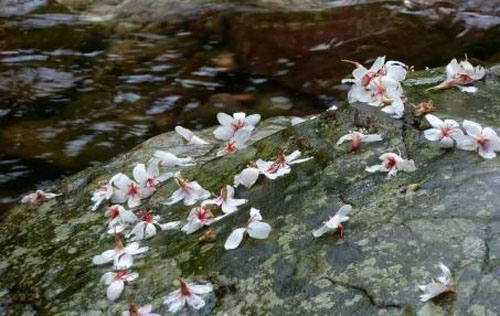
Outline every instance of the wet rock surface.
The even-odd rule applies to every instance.
[[[212,281],[216,291],[200,314],[229,315],[326,315],[499,315],[500,279],[497,274],[500,264],[500,216],[497,188],[500,184],[500,158],[485,161],[472,152],[441,149],[423,139],[422,131],[428,125],[408,112],[402,121],[392,120],[376,109],[361,105],[344,105],[337,111],[324,113],[315,119],[291,127],[289,118],[278,117],[264,121],[255,132],[251,146],[231,156],[215,158],[218,144],[211,136],[212,129],[205,130],[198,135],[217,145],[187,146],[173,132],[159,135],[104,165],[90,168],[63,181],[52,189],[64,195],[39,206],[18,205],[11,210],[0,227],[0,285],[1,311],[5,314],[114,315],[124,310],[132,297],[141,305],[151,301],[159,313],[168,314],[161,299],[177,287],[176,280],[182,276],[197,281]],[[89,211],[91,193],[101,181],[120,171],[130,174],[135,163],[146,162],[157,149],[168,150],[178,155],[190,155],[196,158],[197,166],[182,169],[184,178],[196,180],[207,189],[216,192],[249,162],[258,158],[272,159],[281,148],[298,149],[315,160],[294,167],[289,175],[273,181],[261,179],[252,189],[237,188],[237,196],[250,200],[241,210],[216,224],[217,238],[213,244],[198,244],[199,233],[187,236],[179,231],[166,231],[143,243],[152,249],[134,262],[134,268],[139,274],[138,280],[129,285],[118,302],[111,305],[105,298],[105,285],[98,281],[109,268],[92,266],[91,257],[112,246],[112,236],[105,233],[105,219],[102,208],[95,212]],[[500,113],[500,68],[493,67],[485,80],[477,84],[478,94],[462,94],[457,89],[433,93],[424,90],[443,79],[442,70],[411,74],[404,84],[410,104],[433,100],[440,118],[471,119],[485,125],[497,125]],[[260,209],[264,218],[273,228],[268,240],[247,239],[237,250],[224,251],[224,241],[232,230],[246,223],[250,206]],[[441,261],[451,268],[458,294],[443,296],[425,304],[419,302],[417,284],[427,283]],[[417,172],[410,174],[401,173],[389,180],[382,174],[369,174],[363,169],[378,162],[377,156],[387,151],[396,152],[415,160]],[[154,209],[164,221],[185,220],[190,208],[180,205],[168,206],[160,205],[176,189],[173,180],[169,180],[148,200],[143,200],[143,206]],[[314,240],[311,232],[346,202],[354,207],[343,238],[333,234]],[[357,154],[348,153],[349,148],[335,145],[339,137],[356,128],[363,128],[383,135],[385,141],[364,146]],[[419,182],[420,189],[411,199],[399,192],[400,186]]]

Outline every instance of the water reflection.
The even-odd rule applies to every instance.
[[[204,20],[171,25],[154,33],[142,31],[124,35],[110,34],[107,29],[57,8],[46,7],[42,13],[0,19],[0,149],[0,205],[10,203],[23,193],[94,164],[107,160],[152,136],[172,129],[177,124],[196,129],[214,124],[217,111],[261,113],[265,117],[280,115],[305,116],[337,104],[344,98],[345,88],[338,81],[351,70],[339,60],[343,58],[366,61],[377,55],[385,55],[405,61],[417,67],[440,65],[465,52],[486,62],[498,61],[499,34],[497,16],[484,19],[478,13],[465,11],[456,12],[447,8],[423,7],[392,2],[360,5],[361,1],[331,1],[332,10],[307,13],[244,13],[225,16],[209,16]]]

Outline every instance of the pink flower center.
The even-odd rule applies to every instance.
[[[198,219],[201,221],[206,220],[208,216],[208,212],[204,208],[200,208],[197,214]]]
[[[226,146],[225,151],[226,149],[226,154],[230,154],[235,152],[237,151],[237,147],[235,143],[228,143]]]
[[[128,188],[127,194],[129,197],[133,197],[137,196],[139,191],[137,186],[133,184],[130,184]]]
[[[396,159],[393,157],[389,157],[387,161],[385,166],[387,169],[391,169],[395,167],[396,163]]]
[[[150,187],[153,188],[157,186],[158,185],[158,181],[154,178],[148,178],[146,181],[146,187]]]
[[[459,73],[461,74],[457,74],[457,81],[461,84],[468,84],[473,82],[473,81],[472,77],[468,74],[464,73]]]
[[[184,280],[184,279],[181,278],[179,281],[180,282],[181,290],[180,288],[181,294],[181,295],[186,296],[190,296],[191,294],[190,290],[188,286]]]
[[[445,126],[447,127],[442,128],[442,136],[445,137],[450,137],[452,134],[452,130],[449,126]]]
[[[362,77],[361,82],[362,86],[366,86],[369,85],[373,78],[374,77],[372,73],[367,73]]]
[[[114,279],[117,280],[122,280],[127,278],[131,273],[130,271],[126,270],[124,271],[118,271],[115,276]]]
[[[35,199],[37,202],[41,202],[45,201],[46,197],[42,192],[36,191],[35,195]]]
[[[490,142],[490,140],[486,138],[483,137],[477,140],[477,144],[483,148],[481,149],[487,150],[489,146]]]
[[[243,120],[243,122],[239,120],[238,120],[235,122],[231,123],[231,126],[233,130],[233,132],[236,132],[243,127],[247,125],[246,124]]]
[[[152,218],[150,214],[148,213],[144,213],[141,218],[143,222],[144,221],[148,223],[152,223]]]
[[[118,207],[110,207],[108,210],[108,216],[112,219],[113,219],[119,216],[119,214]]]
[[[353,138],[352,143],[351,152],[356,152],[361,146],[361,138],[357,135],[356,134]]]

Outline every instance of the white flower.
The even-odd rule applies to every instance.
[[[156,190],[159,185],[164,181],[172,177],[172,173],[160,173],[158,165],[159,161],[155,159],[152,159],[149,164],[147,170],[144,164],[140,163],[135,166],[133,170],[133,174],[134,178],[140,187],[140,198],[146,198],[152,195]]]
[[[438,265],[442,272],[440,276],[435,279],[433,278],[431,283],[429,283],[426,285],[418,285],[418,288],[425,293],[420,296],[420,301],[425,302],[441,294],[446,293],[456,293],[455,288],[451,284],[452,280],[452,276],[450,271],[448,267],[446,267],[442,262]]]
[[[152,313],[151,314],[152,309],[152,305],[150,304],[143,306],[139,308],[133,303],[129,303],[129,308],[128,310],[123,312],[121,316],[160,316],[160,314]]]
[[[161,218],[159,215],[153,216],[148,212],[144,212],[142,215],[140,220],[127,236],[128,239],[129,237],[132,241],[136,241],[151,238],[157,234],[157,226],[162,230],[166,230],[175,229],[180,225],[180,221],[168,222],[164,224],[159,223]]]
[[[408,160],[403,158],[396,154],[392,153],[383,153],[379,158],[382,162],[382,164],[369,167],[368,166],[365,170],[371,173],[378,172],[387,172],[389,177],[396,175],[398,171],[411,172],[416,170],[413,160]]]
[[[259,114],[255,114],[247,116],[244,112],[235,113],[231,116],[225,113],[218,113],[217,118],[221,126],[217,127],[214,133],[215,138],[220,139],[218,140],[228,141],[236,137],[237,134],[243,132],[241,131],[246,131],[247,133],[251,133],[260,120],[261,116]]]
[[[27,195],[22,198],[21,203],[36,203],[40,204],[48,200],[61,195],[61,194],[48,193],[43,191],[44,190],[36,190],[36,192]]]
[[[133,181],[127,176],[123,174],[119,173],[113,177],[110,181],[109,185],[111,185],[113,189],[113,193],[111,199],[112,203],[119,203],[119,204],[127,202],[129,208],[134,208],[140,205],[141,195],[141,189],[137,183]]]
[[[251,237],[257,239],[266,239],[270,235],[271,227],[268,223],[262,222],[262,217],[259,210],[251,207],[250,214],[250,218],[245,228],[239,228],[234,230],[229,236],[226,241],[224,246],[226,250],[236,249],[240,244],[246,232]]]
[[[362,86],[366,86],[370,84],[373,79],[381,76],[385,76],[395,81],[400,82],[404,80],[406,76],[407,70],[406,72],[407,66],[401,62],[395,61],[389,61],[385,64],[385,56],[383,57],[379,57],[375,60],[370,69],[367,69],[359,63],[346,60],[342,60],[350,63],[355,64],[356,68],[352,73],[354,80],[348,79],[343,80],[343,82],[351,82],[360,84]]]
[[[158,150],[154,152],[153,156],[158,159],[159,159],[160,165],[161,166],[171,167],[180,166],[189,166],[196,165],[191,161],[193,161],[193,157],[180,158],[173,154],[172,153],[159,150]]]
[[[322,226],[313,232],[313,236],[316,238],[320,237],[326,233],[333,231],[338,231],[342,236],[344,229],[343,223],[350,219],[347,215],[352,209],[352,205],[343,205],[334,216],[329,218],[328,220],[324,222]]]
[[[442,83],[437,86],[431,88],[428,90],[441,90],[450,88],[455,87],[459,87],[462,92],[468,92],[473,93],[477,91],[477,88],[473,87],[461,87],[463,86],[470,85],[476,81],[480,80],[485,76],[486,72],[484,68],[480,66],[474,67],[467,59],[459,63],[455,58],[446,66],[446,80]]]
[[[180,289],[174,291],[168,294],[163,303],[164,304],[168,305],[169,312],[174,313],[180,311],[186,304],[195,310],[199,310],[205,306],[204,296],[214,291],[212,284],[208,283],[202,285],[186,283],[184,279],[180,279]]]
[[[496,157],[495,151],[500,151],[500,139],[496,132],[491,128],[487,127],[483,128],[478,124],[472,121],[464,120],[462,124],[463,127],[467,133],[467,135],[460,135],[457,139],[457,148],[464,150],[471,151],[477,151],[480,156],[486,159],[490,159]]]
[[[463,135],[463,131],[459,128],[459,124],[453,120],[446,120],[443,122],[442,120],[431,114],[427,114],[425,117],[430,124],[431,124],[432,128],[425,130],[424,133],[425,138],[431,141],[438,141],[441,147],[446,148],[450,148],[454,146],[454,142]]]
[[[368,134],[366,135],[360,132],[353,131],[343,136],[338,140],[337,145],[340,145],[347,141],[352,141],[352,146],[350,151],[353,152],[357,151],[361,146],[362,143],[367,143],[380,141],[382,140],[382,136],[378,134]]]
[[[188,206],[193,205],[198,201],[204,200],[210,197],[210,192],[201,187],[196,181],[188,182],[181,178],[180,172],[177,172],[174,177],[179,189],[174,192],[163,204],[167,205],[171,205],[176,203],[182,200],[184,201],[184,205]]]
[[[213,221],[213,215],[211,211],[202,207],[197,207],[192,209],[189,214],[187,218],[187,223],[183,226],[181,230],[187,234],[190,234],[200,229],[205,226],[209,226]]]
[[[181,126],[175,126],[175,131],[187,141],[189,145],[205,145],[210,143],[202,139],[197,136],[191,131]]]
[[[96,211],[97,209],[104,200],[109,200],[111,197],[113,192],[112,190],[112,186],[107,183],[101,183],[98,188],[92,194],[92,196],[91,201],[95,203],[94,204],[91,208],[92,211]]]
[[[247,146],[246,142],[250,139],[251,133],[251,131],[247,129],[242,129],[237,133],[236,133],[234,137],[230,139],[228,143],[220,150],[218,151],[217,156],[222,156],[231,154],[239,150],[247,147]]]
[[[109,272],[105,273],[101,278],[101,282],[103,282],[108,285],[107,292],[107,296],[108,300],[113,301],[117,300],[120,296],[123,291],[126,284],[133,281],[138,278],[138,274],[130,270],[123,270],[125,271]]]
[[[139,220],[135,214],[131,211],[126,209],[120,205],[113,205],[107,208],[106,214],[110,219],[108,225],[109,233],[121,232],[129,224],[134,223]]]
[[[237,175],[234,176],[234,187],[238,187],[240,184],[245,186],[245,187],[249,188],[253,186],[257,180],[260,174],[260,170],[255,166],[253,165],[246,168],[241,172]]]
[[[133,256],[139,254],[143,253],[149,250],[147,246],[141,248],[137,242],[134,242],[125,247],[124,247],[123,243],[118,234],[115,234],[115,245],[114,249],[108,250],[99,255],[94,256],[92,261],[95,265],[99,265],[108,263],[113,261],[115,270],[122,270],[129,269],[133,264]]]
[[[220,194],[217,198],[208,200],[202,202],[201,206],[210,205],[216,205],[221,207],[222,211],[227,214],[237,211],[238,207],[239,206],[244,204],[248,201],[245,199],[233,199],[234,195],[234,187],[227,185],[222,189],[221,188]]]
[[[279,177],[289,173],[291,169],[290,165],[304,162],[308,161],[312,159],[312,157],[305,158],[301,159],[296,159],[301,156],[301,152],[297,150],[286,156],[283,149],[281,150],[277,157],[276,161],[272,162],[268,161],[264,161],[260,159],[255,163],[260,172],[270,179],[275,179]]]

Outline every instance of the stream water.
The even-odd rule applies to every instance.
[[[369,63],[376,56],[383,55],[400,60],[418,69],[443,65],[454,57],[463,57],[466,52],[471,60],[488,65],[500,61],[500,18],[497,11],[490,14],[441,5],[417,6],[398,1],[358,4],[352,1],[332,1],[330,9],[312,12],[244,13],[216,13],[194,21],[167,25],[154,31],[112,32],[105,26],[88,21],[56,4],[38,1],[41,6],[35,10],[23,7],[14,12],[0,9],[0,214],[27,191],[48,186],[57,180],[90,166],[104,162],[155,135],[170,130],[177,124],[196,129],[216,124],[215,115],[218,111],[260,113],[264,118],[277,115],[303,116],[321,111],[345,98],[346,86],[340,85],[340,79],[349,74],[351,66],[339,61],[344,58]]]

